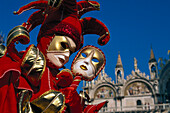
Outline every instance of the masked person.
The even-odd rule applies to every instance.
[[[1,107],[0,111],[5,111],[8,107],[3,107],[14,103],[18,103],[18,107],[14,106],[10,109],[8,109],[8,112],[14,111],[20,111],[24,110],[23,106],[31,97],[31,101],[32,101],[38,98],[47,91],[55,89],[59,89],[55,83],[59,83],[57,79],[61,79],[57,75],[59,71],[58,69],[64,66],[64,64],[68,62],[70,55],[81,48],[83,44],[83,35],[88,34],[96,34],[100,35],[98,42],[101,45],[105,45],[109,40],[110,36],[109,32],[107,28],[103,23],[96,19],[91,17],[80,19],[81,16],[86,12],[99,9],[99,4],[94,1],[82,1],[77,3],[76,0],[61,0],[51,1],[35,1],[28,4],[22,7],[16,12],[13,14],[20,14],[24,11],[31,9],[40,9],[33,13],[28,20],[28,21],[19,26],[16,27],[11,30],[8,35],[7,46],[7,50],[4,55],[0,60],[4,65],[1,65],[2,69],[0,73],[1,74],[0,78],[3,82],[5,78],[5,82],[0,83],[2,95],[0,101],[6,103]],[[24,51],[18,52],[15,48],[15,43],[18,42],[25,44],[29,43],[29,32],[41,23],[41,27],[37,39],[37,46],[31,45]],[[64,78],[60,80],[71,81],[69,77]],[[11,98],[16,97],[15,99],[4,100],[11,97]],[[8,90],[12,93],[7,94]]]

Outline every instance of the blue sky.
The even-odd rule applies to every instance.
[[[150,55],[151,44],[157,61],[159,57],[169,58],[168,57],[167,51],[170,50],[170,0],[95,0],[100,3],[101,8],[100,11],[95,11],[87,13],[82,17],[93,17],[98,19],[104,23],[108,28],[111,34],[111,38],[108,44],[102,47],[97,44],[97,39],[100,37],[96,35],[88,35],[84,36],[84,45],[93,45],[98,47],[105,53],[106,59],[106,73],[115,80],[114,70],[116,65],[118,53],[120,50],[120,53],[125,73],[125,76],[130,74],[134,68],[133,64],[133,59],[135,56],[138,61],[138,66],[141,71],[149,75],[148,63]],[[22,6],[32,1],[30,0],[2,0],[0,6],[0,12],[1,16],[0,19],[0,31],[6,36],[11,29],[16,26],[21,24],[27,20],[30,14],[36,10],[27,11],[17,17],[17,15],[13,15],[13,11],[18,10]],[[36,46],[36,38],[38,33],[39,27],[35,28],[30,34],[31,40],[30,44],[34,43]],[[71,56],[69,63],[65,66],[70,69],[70,65],[76,53]]]

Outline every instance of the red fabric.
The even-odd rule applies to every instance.
[[[70,112],[73,113],[82,113],[81,99],[75,88],[71,87],[68,87],[66,88],[58,90],[61,91],[65,96],[66,101],[65,102],[68,106],[69,104]]]
[[[107,44],[110,39],[110,34],[108,29],[105,24],[100,21],[97,19],[91,17],[87,17],[82,19],[81,18],[80,22],[82,26],[83,35],[88,34],[96,34],[100,36],[100,38],[98,40],[98,44],[102,46],[106,44]]]
[[[48,1],[36,1],[32,2],[26,5],[21,7],[19,10],[14,12],[14,14],[20,14],[25,11],[29,9],[45,9],[47,7],[48,3]]]
[[[74,80],[71,85],[70,87],[72,87],[76,89],[77,89],[77,86],[78,88],[80,81],[81,83],[81,76],[76,76],[74,79]]]
[[[90,11],[97,10],[101,9],[100,8],[100,4],[98,2],[94,1],[80,1],[78,2],[77,2],[78,16],[79,20],[80,19],[82,15]]]
[[[58,74],[57,76],[58,80],[57,78],[57,84],[56,82],[57,86],[58,86],[62,88],[64,88],[70,86],[73,81],[73,77],[71,73],[66,71],[62,71],[64,72]]]
[[[27,21],[27,22],[22,24],[28,31],[28,32],[32,31],[35,27],[43,23],[45,17],[43,14],[42,16],[43,10],[39,10],[41,11],[37,11],[32,14]]]
[[[20,71],[21,72],[19,64],[13,61],[9,58],[5,56],[2,58],[0,58],[0,104],[1,102],[0,109],[0,113],[16,113],[18,112],[17,101],[17,95],[15,91],[15,86],[17,85],[17,81],[20,75]]]
[[[52,76],[52,74],[48,68],[46,67],[41,79],[40,83],[39,88],[33,88],[34,93],[33,94],[31,100],[31,101],[37,98],[47,91],[52,90],[56,90],[55,78]]]
[[[33,92],[33,91],[31,87],[28,82],[24,77],[20,76],[18,80],[18,84],[17,82],[18,86],[17,84],[17,89],[25,89],[30,91]]]
[[[76,76],[74,79],[74,80],[70,86],[70,87],[65,88],[58,90],[61,92],[65,95],[65,102],[68,106],[69,105],[70,112],[73,113],[82,113],[82,112],[81,97],[79,95],[76,90],[78,85],[79,85],[80,81],[81,81],[81,77],[80,76]]]
[[[99,104],[93,105],[86,105],[88,106],[84,109],[84,113],[98,113],[98,111],[108,102],[106,101],[100,103]]]

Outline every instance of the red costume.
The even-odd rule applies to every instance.
[[[57,70],[59,67],[50,62],[47,56],[47,50],[51,42],[54,38],[54,34],[57,35],[67,36],[71,38],[76,44],[76,48],[74,52],[78,50],[82,47],[83,43],[83,35],[88,34],[97,34],[101,36],[97,42],[101,45],[105,45],[109,41],[110,37],[109,32],[107,28],[103,23],[96,19],[90,17],[82,19],[79,18],[86,12],[99,9],[99,4],[94,1],[82,1],[77,3],[76,0],[58,0],[54,2],[48,1],[38,1],[32,2],[22,7],[16,12],[13,14],[20,14],[24,11],[31,9],[40,9],[32,14],[26,23],[23,23],[22,26],[18,26],[13,29],[9,32],[7,43],[7,52],[0,60],[1,65],[0,66],[0,81],[2,81],[0,84],[1,91],[0,102],[4,103],[0,108],[0,112],[16,112],[21,111],[26,109],[25,104],[31,97],[31,101],[32,101],[38,98],[47,91],[52,90],[59,90],[60,88],[67,87],[71,84],[73,78],[68,75],[61,76],[57,75],[59,71]],[[19,41],[20,43],[25,44],[29,43],[29,32],[33,29],[42,23],[39,34],[37,39],[38,43],[37,47],[30,45],[27,50],[22,52],[18,52],[15,48],[15,42]],[[74,98],[78,99],[77,93],[73,88],[75,96]],[[12,104],[12,107],[8,107]],[[6,55],[8,52],[8,56]],[[66,98],[66,102],[68,101]]]

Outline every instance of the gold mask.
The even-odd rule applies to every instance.
[[[69,56],[70,58],[71,53],[75,52],[76,45],[75,44],[72,39],[66,36],[55,36],[50,44],[50,45],[47,52],[47,57],[51,63],[55,65],[57,68],[61,68],[62,67],[69,61]]]
[[[72,40],[72,39],[66,36],[54,36],[54,37],[51,43],[50,44],[49,49],[48,47],[48,51],[68,51],[75,52],[76,45],[75,44]]]

